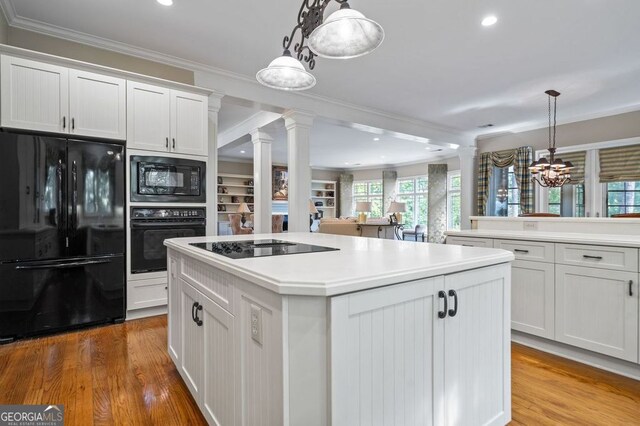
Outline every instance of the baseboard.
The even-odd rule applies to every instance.
[[[640,364],[634,363],[595,353],[590,351],[531,335],[512,330],[512,341],[539,350],[601,369],[637,380],[640,380]]]
[[[167,305],[163,305],[161,306],[151,307],[147,308],[132,310],[127,310],[126,321],[131,320],[149,317],[158,315],[167,314]]]

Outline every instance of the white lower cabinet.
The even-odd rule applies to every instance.
[[[209,424],[214,425],[236,425],[236,416],[235,391],[238,359],[233,355],[236,347],[236,334],[233,329],[234,317],[182,279],[178,278],[178,286],[180,290],[181,323],[180,327],[181,347],[179,358],[180,373]]]
[[[638,362],[638,277],[638,273],[624,272],[566,265],[556,265],[556,340],[579,347],[633,362]]]
[[[512,263],[512,273],[511,322],[512,329],[550,339],[555,337],[554,319],[555,315],[554,303],[555,297],[555,279],[554,272],[555,268],[553,263],[547,263],[517,260]]]
[[[332,425],[400,424],[405,425],[505,425],[510,419],[510,340],[508,320],[509,286],[504,277],[508,264],[502,269],[482,269],[335,297],[331,299],[331,405]]]

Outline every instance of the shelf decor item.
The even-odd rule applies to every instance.
[[[220,176],[218,176],[217,179],[217,183],[219,184],[223,184],[223,178]]]
[[[529,167],[532,177],[532,181],[536,182],[543,187],[561,187],[566,183],[571,181],[570,171],[574,168],[573,164],[569,161],[564,162],[559,158],[555,158],[556,146],[556,129],[557,97],[561,94],[554,90],[548,90],[545,92],[548,96],[549,140],[549,158],[543,157],[536,161],[534,160]],[[554,98],[553,115],[553,127],[551,121],[551,98]]]
[[[231,203],[238,204],[236,203],[240,203],[239,198],[238,196],[232,196],[231,199]]]
[[[355,210],[359,213],[358,218],[358,223],[362,223],[360,224],[366,223],[367,219],[367,213],[371,211],[371,207],[372,203],[370,202],[358,201],[357,203],[356,201],[356,206]]]
[[[256,79],[265,86],[282,90],[307,90],[316,84],[316,78],[304,68],[302,61],[307,63],[310,70],[314,69],[316,56],[331,58],[347,59],[365,55],[376,49],[382,42],[384,38],[384,31],[380,25],[374,21],[366,18],[363,14],[350,8],[347,0],[334,0],[341,5],[339,9],[330,15],[324,21],[324,13],[331,0],[303,0],[298,13],[297,23],[289,35],[284,37],[282,45],[284,50],[282,56],[276,58],[265,68],[257,72]],[[290,49],[297,32],[300,39],[294,44],[293,49],[294,58]],[[308,40],[308,46],[304,44]]]

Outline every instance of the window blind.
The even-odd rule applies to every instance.
[[[586,151],[578,151],[576,152],[571,152],[567,153],[557,154],[557,157],[561,158],[564,161],[570,161],[574,166],[574,168],[570,170],[571,178],[570,184],[580,184],[584,183],[585,175]]]
[[[640,181],[640,145],[632,145],[630,146],[618,147],[603,149],[599,150],[600,164],[600,172],[599,177],[601,182]]]

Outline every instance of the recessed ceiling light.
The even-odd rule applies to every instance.
[[[494,15],[489,15],[484,18],[481,23],[483,27],[484,26],[491,26],[495,24],[498,20],[496,16]]]
[[[383,159],[386,157],[383,155],[381,155],[380,158]]]
[[[373,138],[374,141],[378,141],[381,139],[378,137]]]
[[[173,0],[157,0],[158,3],[165,6],[171,6],[173,4]]]
[[[241,150],[240,153],[243,154],[246,152],[243,150]]]
[[[349,165],[349,162],[346,162],[343,164],[348,165]]]

